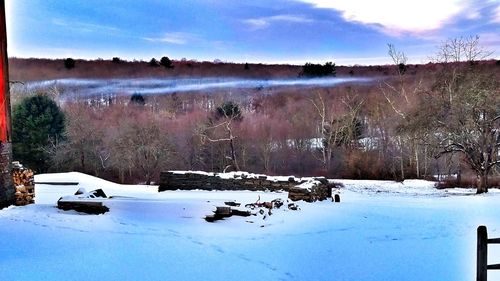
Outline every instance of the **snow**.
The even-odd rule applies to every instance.
[[[223,173],[216,173],[200,171],[187,171],[175,170],[173,171],[168,171],[177,174],[195,174],[207,176],[216,176],[223,179],[240,179],[242,178],[257,179],[264,176],[268,180],[277,182],[278,181],[288,181],[290,177],[291,177],[299,181],[302,179],[292,176],[270,176],[263,174],[259,174],[251,173],[243,171],[235,171]],[[307,179],[309,178],[304,178]]]
[[[317,180],[311,178],[306,180],[302,183],[296,186],[296,187],[309,190],[309,191],[313,188],[317,186],[321,185],[321,182]]]
[[[475,280],[476,230],[478,225],[487,225],[489,237],[500,237],[500,209],[498,205],[500,193],[494,189],[489,194],[477,195],[470,189],[436,190],[431,182],[414,180],[406,182],[334,180],[345,185],[341,190],[341,203],[323,202],[310,203],[298,202],[301,211],[278,209],[264,220],[260,217],[234,217],[208,224],[203,218],[224,201],[254,202],[260,197],[261,202],[279,198],[286,200],[287,194],[269,192],[175,191],[157,192],[157,187],[120,185],[78,173],[35,175],[35,182],[78,182],[78,185],[36,185],[36,204],[23,207],[10,207],[0,211],[0,264],[1,280],[282,280]],[[89,215],[55,209],[55,203],[61,196],[70,195],[83,186],[87,191],[102,188],[108,196],[127,196],[108,200],[110,212],[102,215]],[[490,246],[489,264],[500,262],[500,247]],[[499,272],[489,271],[490,281],[500,278]]]

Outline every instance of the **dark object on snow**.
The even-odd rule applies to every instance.
[[[107,196],[102,189],[98,189],[90,192],[88,193],[96,197],[101,198],[107,198]]]
[[[340,195],[339,194],[335,194],[333,200],[334,198],[334,202],[340,202]]]
[[[232,215],[237,216],[247,217],[251,215],[251,212],[249,211],[245,211],[234,209],[232,209],[231,212]]]
[[[298,204],[297,206],[295,203],[289,203],[288,205],[288,209],[293,210],[299,210]]]
[[[232,209],[231,207],[222,206],[224,207],[216,207],[216,210],[215,210],[213,215],[207,215],[204,219],[208,222],[214,222],[218,220],[221,220],[225,218],[233,216],[233,215],[238,216],[247,217],[251,215],[252,215],[250,211],[245,211],[236,209]]]
[[[209,222],[214,222],[223,218],[216,217],[215,215],[207,215],[205,218],[206,221]]]
[[[224,206],[222,207],[216,207],[215,215],[216,214],[218,214],[224,216],[230,216],[231,214],[231,208],[229,207]]]
[[[86,192],[85,188],[79,188],[74,195],[80,195],[86,193]]]
[[[271,201],[274,207],[278,209],[284,204],[282,199],[280,198],[276,198],[278,199],[275,199]]]
[[[227,201],[229,202],[224,202],[224,204],[228,206],[238,207],[242,204],[240,203],[239,203],[232,201]]]
[[[77,182],[35,182],[35,184],[53,185],[79,185],[79,183]]]
[[[89,198],[108,198],[107,196],[102,189],[99,189],[88,192],[84,189],[86,188],[79,188],[74,195],[81,195],[76,197],[82,199]]]
[[[216,207],[216,210],[215,210],[213,215],[208,215],[204,218],[208,222],[213,222],[215,221],[224,219],[224,218],[232,216],[232,214],[231,207],[227,207],[225,206],[223,207]]]
[[[74,201],[62,200],[60,199],[57,203],[58,208],[66,211],[70,210],[74,210],[78,212],[81,212],[89,214],[103,214],[109,211],[109,208],[104,205],[103,202],[91,201],[85,201],[84,199],[80,201]]]
[[[102,201],[97,201],[94,199],[106,199],[108,198],[102,189],[99,189],[88,192],[83,188],[77,190],[74,196],[70,196],[62,197],[58,200],[57,205],[58,208],[66,211],[69,210],[73,210],[89,214],[102,214],[108,212],[109,208],[104,205]]]

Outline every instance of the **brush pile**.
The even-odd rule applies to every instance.
[[[233,201],[225,202],[224,203],[225,206],[218,206],[215,211],[211,215],[207,215],[204,219],[208,222],[213,222],[227,218],[232,216],[251,217],[257,217],[265,220],[272,215],[274,211],[281,208],[286,203],[280,198],[278,198],[268,202],[260,202],[260,195],[259,198],[255,203],[244,204],[244,208],[239,206],[242,204]],[[288,210],[301,210],[295,203],[287,201],[288,205]],[[254,223],[255,220],[246,220],[250,223]]]

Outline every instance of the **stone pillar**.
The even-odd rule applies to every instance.
[[[5,0],[0,0],[0,208],[8,206],[14,203],[15,197],[15,192],[12,180],[11,173],[12,150],[11,143],[11,123],[9,85],[8,65],[7,46],[6,24],[5,11]]]
[[[11,175],[11,147],[10,143],[5,143],[1,142],[0,145],[0,209],[9,206],[15,202],[15,191]]]

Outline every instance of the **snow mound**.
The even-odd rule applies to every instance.
[[[70,172],[66,173],[52,173],[35,175],[35,183],[61,183],[59,184],[68,183],[78,183],[78,187],[88,188],[92,189],[93,187],[106,186],[118,186],[118,184],[102,179],[82,173],[78,172]]]
[[[73,194],[79,189],[82,188],[88,190],[102,189],[108,196],[122,196],[144,198],[152,198],[158,193],[157,186],[135,185],[123,185],[78,172],[69,172],[67,173],[52,173],[35,175],[35,203],[42,204],[53,204],[61,197]],[[52,184],[44,184],[47,183],[56,183],[56,185]]]
[[[453,189],[436,189],[437,182],[417,179],[405,180],[402,182],[378,180],[359,180],[338,179],[329,181],[339,183],[343,185],[345,190],[357,193],[366,194],[391,194],[403,196],[438,196],[461,195],[466,195],[475,194],[476,190],[472,189],[455,188]]]

